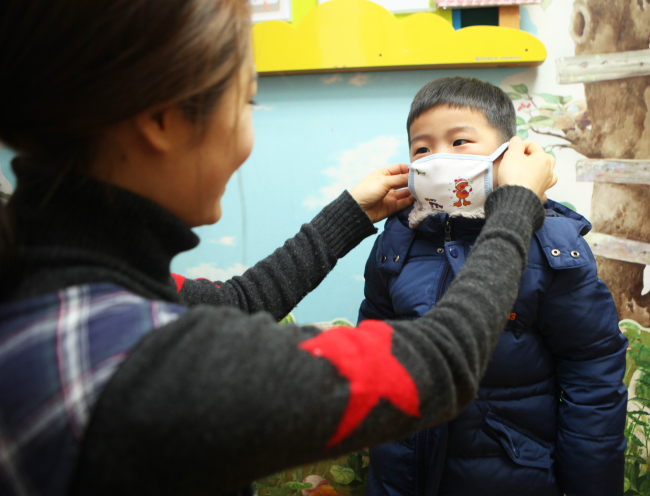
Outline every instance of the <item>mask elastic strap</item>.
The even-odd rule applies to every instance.
[[[507,150],[509,146],[509,142],[505,142],[507,143],[503,143],[489,158],[489,162],[493,162],[497,159]]]
[[[417,196],[415,188],[415,175],[413,167],[411,165],[409,172],[408,183],[408,187],[411,193],[416,199],[417,201],[421,203],[418,197]]]

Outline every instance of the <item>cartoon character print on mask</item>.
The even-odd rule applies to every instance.
[[[444,207],[440,204],[436,202],[438,201],[435,199],[429,198],[425,198],[425,201],[428,202],[431,207],[435,209],[442,210],[443,210]]]
[[[472,189],[469,185],[469,181],[460,177],[459,179],[455,179],[455,185],[456,189],[453,191],[458,199],[458,201],[452,204],[457,207],[466,206],[471,205],[471,202],[467,200],[470,192],[472,192]],[[469,186],[469,191],[466,190]]]
[[[428,216],[445,213],[452,217],[459,216],[474,218],[481,218],[485,216],[484,205],[487,197],[493,190],[493,164],[505,151],[510,143],[503,143],[491,156],[485,156],[466,154],[453,154],[443,153],[426,156],[413,162],[410,167],[409,176],[409,189],[416,199],[415,205],[409,215],[409,224],[413,229]]]

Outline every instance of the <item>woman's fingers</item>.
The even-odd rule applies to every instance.
[[[542,201],[546,201],[545,192],[557,183],[557,177],[554,173],[555,159],[552,155],[546,153],[540,144],[532,142],[523,142],[516,137],[511,140],[510,145],[499,166],[497,173],[499,185],[518,185],[526,187],[535,192]]]
[[[368,215],[373,222],[381,220],[395,212],[408,206],[414,201],[406,187],[408,183],[408,164],[396,164],[377,170],[372,173],[351,189],[350,193]]]
[[[408,173],[409,166],[408,164],[398,163],[399,164],[394,164],[383,169],[382,170],[387,172],[392,175],[396,175]]]
[[[409,195],[405,198],[397,200],[395,210],[396,212],[402,210],[406,208],[415,202],[415,197],[411,196],[413,195]]]
[[[394,191],[394,195],[396,199],[408,198],[411,194],[409,189],[405,188],[403,189],[399,189]]]
[[[385,186],[391,189],[399,189],[408,186],[408,174],[406,173],[396,175],[384,176],[384,182]]]
[[[543,148],[539,143],[530,141],[525,141],[527,142],[523,142],[525,148],[524,149],[524,153],[529,156],[530,155],[534,153],[539,153],[544,152]]]

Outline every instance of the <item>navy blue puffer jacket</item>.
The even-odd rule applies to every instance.
[[[373,449],[366,496],[549,496],[553,495],[616,496],[623,495],[623,482],[627,393],[623,381],[627,340],[619,330],[616,308],[605,284],[597,276],[595,259],[583,237],[592,228],[588,221],[578,214],[550,200],[546,204],[546,223],[532,238],[527,266],[509,320],[481,383],[476,400],[452,422]],[[438,215],[426,218],[415,230],[408,227],[408,210],[389,218],[371,253],[365,271],[365,297],[360,310],[360,319],[416,319],[436,304],[464,263],[484,221]]]

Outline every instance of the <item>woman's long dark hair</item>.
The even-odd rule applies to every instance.
[[[250,37],[250,12],[245,0],[5,0],[0,10],[0,141],[18,153],[19,166],[17,193],[42,175],[46,169],[53,178],[72,170],[82,172],[91,164],[95,150],[107,128],[148,109],[178,103],[188,117],[199,124],[208,115],[237,74],[249,51]],[[8,272],[16,246],[16,234],[12,225],[10,200],[8,209],[0,204],[0,278]]]

